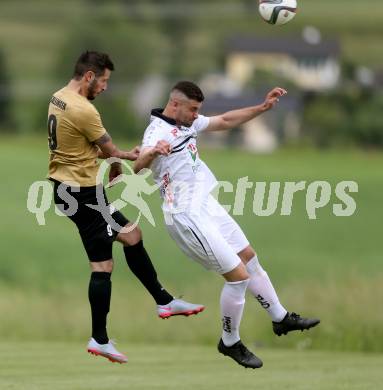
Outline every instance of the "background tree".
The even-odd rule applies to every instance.
[[[2,50],[0,50],[0,131],[4,132],[14,130],[12,125],[12,109],[11,88],[11,84],[9,76],[7,71],[6,62],[4,54]]]

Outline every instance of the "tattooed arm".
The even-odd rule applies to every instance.
[[[95,143],[99,148],[98,157],[104,159],[111,157],[116,157],[121,159],[125,159],[133,161],[137,159],[139,152],[139,147],[136,147],[130,151],[123,151],[119,149],[113,142],[111,136],[106,132],[103,136],[96,140]]]

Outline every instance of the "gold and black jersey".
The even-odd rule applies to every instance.
[[[103,136],[106,132],[97,109],[89,102],[87,98],[65,87],[56,92],[51,99],[48,112],[48,141],[50,153],[49,168],[49,178],[62,182],[68,182],[72,185],[78,185],[88,187],[96,185],[96,177],[99,165],[97,160],[98,148],[93,142]]]

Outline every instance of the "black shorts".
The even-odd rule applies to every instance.
[[[103,186],[83,187],[70,187],[58,181],[50,179],[54,184],[54,200],[59,209],[75,223],[78,229],[85,249],[90,262],[99,262],[112,259],[112,246],[119,232],[129,221],[121,212],[117,211],[110,213],[110,207],[107,207],[109,215],[106,219],[100,211],[87,206],[88,204],[93,205],[98,205],[97,194],[97,189],[103,198],[103,203],[109,205]],[[59,197],[58,188],[62,184],[61,190],[65,190],[67,195]],[[109,218],[113,221],[108,223]]]

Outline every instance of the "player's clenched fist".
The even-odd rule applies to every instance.
[[[161,140],[159,141],[158,141],[154,149],[154,153],[157,155],[169,155],[171,151],[171,147],[169,143],[167,141]]]

